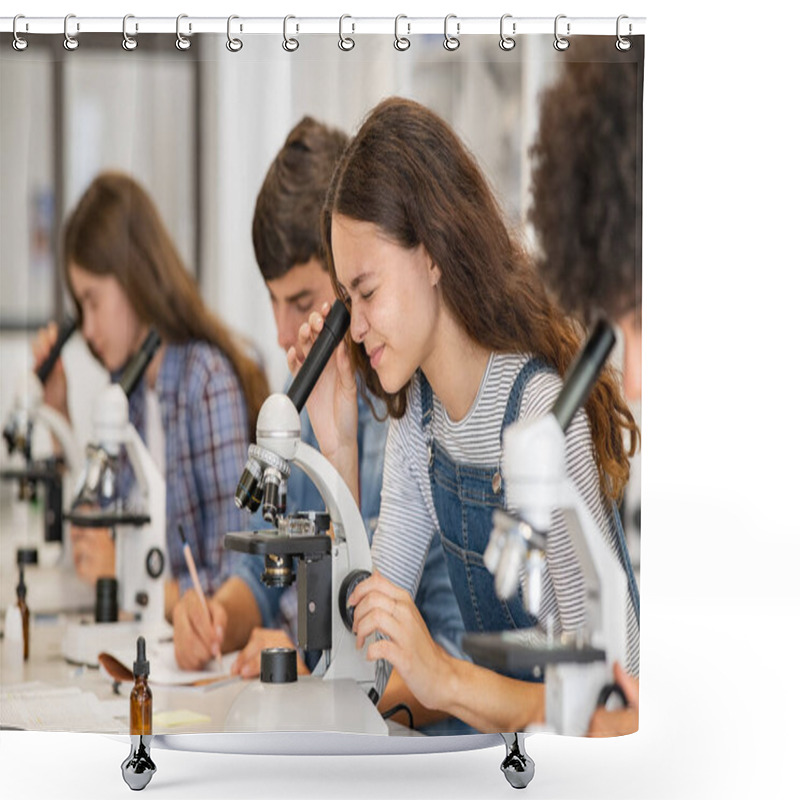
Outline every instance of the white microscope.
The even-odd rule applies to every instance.
[[[287,586],[297,578],[299,647],[323,653],[311,676],[297,679],[295,650],[275,648],[262,651],[261,679],[240,693],[232,705],[226,724],[227,731],[325,731],[387,735],[388,727],[375,707],[388,679],[388,665],[366,661],[364,653],[357,651],[347,601],[356,584],[370,575],[372,566],[369,543],[358,505],[340,475],[320,453],[300,440],[300,411],[329,358],[347,330],[350,314],[338,300],[329,312],[321,332],[286,395],[273,393],[262,405],[257,422],[257,443],[249,448],[248,460],[234,498],[237,506],[255,512],[261,505],[263,517],[275,527],[262,531],[227,533],[224,547],[264,557],[265,565],[262,579],[267,586]],[[327,514],[303,513],[286,517],[282,490],[294,464],[311,478],[325,502]]]
[[[152,330],[118,382],[107,386],[97,399],[93,419],[95,441],[87,446],[85,465],[71,511],[65,516],[75,527],[112,529],[115,541],[116,579],[119,593],[109,604],[118,606],[119,621],[81,621],[68,624],[63,644],[63,655],[69,661],[81,664],[97,665],[99,652],[131,651],[139,635],[155,638],[170,634],[164,618],[164,574],[166,546],[166,497],[165,482],[150,454],[129,418],[128,398],[140,380],[160,344],[160,336]],[[135,491],[125,499],[118,495],[117,482],[123,451],[127,454],[135,477]]]
[[[66,598],[70,608],[86,607],[91,601],[90,593],[82,588],[73,572],[69,538],[64,536],[64,498],[69,497],[80,467],[81,455],[70,424],[64,416],[43,402],[44,386],[65,345],[77,326],[73,319],[68,318],[60,325],[56,341],[46,359],[35,371],[26,370],[18,381],[12,408],[2,429],[7,451],[0,477],[5,481],[18,482],[18,504],[13,505],[12,518],[4,521],[20,546],[35,554],[37,567],[28,576],[32,596],[39,611],[61,609]],[[38,513],[31,519],[31,510],[37,508],[41,499],[43,534],[31,542],[31,523],[39,524]],[[4,536],[3,550],[5,557],[14,544]]]
[[[495,588],[499,598],[509,598],[523,577],[523,596],[529,611],[538,617],[542,575],[547,553],[547,535],[554,509],[561,509],[582,571],[586,593],[586,628],[554,635],[539,626],[529,630],[466,635],[463,648],[479,663],[501,669],[544,671],[547,726],[562,734],[585,736],[593,711],[614,689],[612,668],[614,662],[626,663],[626,610],[629,591],[638,617],[638,589],[624,568],[626,549],[624,537],[613,547],[606,541],[566,471],[565,432],[593,386],[616,340],[611,326],[602,321],[598,323],[565,378],[564,386],[550,413],[538,419],[518,422],[508,427],[504,434],[502,466],[509,506],[518,512],[494,511],[494,529],[483,557],[486,566],[495,576]]]

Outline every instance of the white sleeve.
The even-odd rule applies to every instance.
[[[391,420],[387,437],[379,521],[373,538],[372,549],[373,566],[383,575],[415,597],[431,540],[436,528],[435,514],[433,510],[430,489],[422,481],[428,481],[427,465],[427,451],[421,430],[409,418],[413,413],[410,402],[409,409],[402,420]]]

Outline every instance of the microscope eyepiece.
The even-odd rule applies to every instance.
[[[616,337],[612,327],[606,320],[598,319],[584,345],[569,367],[564,378],[563,386],[551,410],[562,430],[566,433],[572,418],[585,401],[598,378],[615,343]]]
[[[332,354],[345,335],[350,324],[350,315],[346,307],[340,300],[336,300],[330,310],[323,324],[323,328],[304,361],[287,392],[288,397],[300,412],[309,396]]]
[[[66,317],[59,327],[56,340],[53,346],[45,359],[42,363],[36,370],[36,374],[40,382],[44,384],[47,380],[60,355],[61,351],[66,343],[77,328],[77,320],[71,317]]]
[[[119,383],[128,398],[140,381],[157,350],[161,343],[160,334],[155,330],[150,330],[144,342],[125,369],[120,379]]]

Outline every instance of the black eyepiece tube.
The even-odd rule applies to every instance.
[[[128,398],[138,384],[154,355],[161,343],[161,338],[156,330],[151,330],[148,334],[142,346],[129,363],[120,379],[119,383]]]
[[[41,383],[45,383],[61,353],[62,348],[77,328],[77,323],[75,319],[71,317],[66,317],[59,327],[57,338],[45,360],[40,364],[35,373]]]
[[[337,345],[341,342],[348,328],[350,321],[350,315],[346,307],[340,300],[336,300],[330,310],[324,322],[323,328],[288,390],[287,395],[299,412],[303,407]]]
[[[565,434],[574,415],[583,404],[596,381],[616,340],[613,329],[607,321],[600,319],[595,325],[584,346],[569,368],[565,377],[563,387],[551,410]]]

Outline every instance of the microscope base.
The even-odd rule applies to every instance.
[[[294,683],[254,683],[239,694],[232,705],[227,718],[225,728],[228,732],[285,731],[309,732],[316,731],[381,735],[388,735],[388,727],[375,706],[355,681],[348,679],[322,679],[311,676],[302,676]]]

